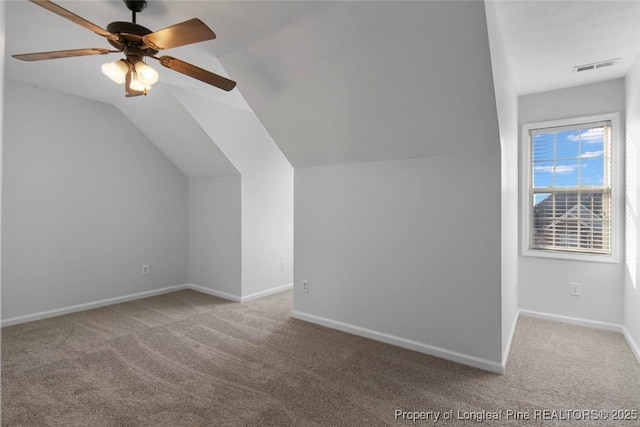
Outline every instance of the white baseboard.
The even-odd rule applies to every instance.
[[[623,326],[619,324],[597,321],[586,319],[547,313],[523,309],[519,309],[520,315],[537,318],[545,320],[550,320],[570,324],[608,331],[623,333]]]
[[[292,289],[293,287],[293,283],[289,283],[281,286],[276,287],[266,290],[240,297],[240,302],[247,302],[253,300],[271,295],[277,293]]]
[[[185,286],[189,289],[206,294],[214,296],[231,301],[236,302],[241,302],[241,297],[225,292],[219,291],[193,284],[190,283]]]
[[[633,338],[629,332],[626,327],[623,327],[623,334],[628,344],[636,358],[639,363],[640,363],[640,348]]]
[[[88,303],[82,304],[26,315],[1,320],[2,327],[15,325],[28,322],[78,312],[131,301],[135,300],[159,295],[177,291],[187,289],[188,285],[178,285],[155,290],[147,291],[134,294],[106,299]]]
[[[508,340],[505,351],[503,355],[502,364],[503,370],[506,371],[506,366],[512,345],[517,325],[518,320],[520,316],[520,310],[518,309],[514,317],[511,328]]]
[[[240,296],[192,284],[187,284],[186,287],[193,290],[203,293],[221,298],[235,302],[240,302],[242,303],[271,295],[277,293],[292,289],[293,285],[292,283],[284,285],[244,296]]]
[[[291,316],[297,319],[309,322],[355,335],[397,346],[429,355],[452,361],[498,374],[504,374],[504,367],[499,363],[452,351],[396,336],[325,318],[297,311],[293,311]]]
[[[632,352],[640,364],[640,348],[624,325],[590,320],[586,319],[552,314],[530,310],[520,309],[518,316],[522,315],[536,318],[587,327],[595,329],[619,333],[623,335]]]
[[[288,284],[259,292],[242,297],[227,293],[188,283],[188,284],[179,285],[117,297],[47,311],[5,319],[0,322],[0,327],[10,326],[33,321],[102,307],[115,304],[127,302],[182,290],[189,289],[235,302],[245,302],[287,290],[292,288],[293,284]]]

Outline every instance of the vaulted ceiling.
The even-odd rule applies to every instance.
[[[482,1],[360,2],[300,1],[172,1],[150,0],[147,8],[137,16],[140,24],[156,30],[197,16],[215,31],[218,39],[166,51],[171,55],[238,81],[237,89],[227,93],[159,66],[160,82],[145,98],[125,99],[123,90],[100,73],[102,63],[115,60],[118,55],[60,59],[30,63],[5,58],[5,77],[116,105],[189,176],[235,173],[235,169],[217,148],[207,147],[207,137],[173,94],[183,90],[242,111],[253,111],[294,167],[418,157],[497,148],[491,128],[479,139],[473,128],[496,122],[486,25]],[[523,1],[500,2],[497,13],[519,92],[526,93],[623,76],[637,54],[640,41],[638,2],[602,2]],[[6,2],[6,54],[92,47],[108,47],[106,40],[30,2]],[[120,0],[80,1],[59,0],[55,2],[103,28],[111,21],[129,21],[130,13]],[[577,77],[568,66],[620,57],[620,65]],[[171,147],[178,128],[188,127],[191,155]]]

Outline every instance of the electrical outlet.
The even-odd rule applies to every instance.
[[[149,265],[143,265],[141,274],[144,275],[149,275],[150,273],[150,269]]]
[[[307,293],[309,292],[309,281],[307,280],[303,280],[302,283],[302,292]]]
[[[581,296],[581,284],[576,282],[571,282],[570,285],[570,295],[573,296]]]
[[[280,271],[285,271],[285,261],[281,261],[280,266]]]

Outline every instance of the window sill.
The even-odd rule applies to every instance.
[[[619,260],[614,255],[606,254],[588,254],[567,252],[548,250],[527,249],[523,251],[522,256],[538,258],[542,258],[574,261],[607,263],[614,264],[618,264]]]

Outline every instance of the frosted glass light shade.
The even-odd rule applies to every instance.
[[[129,86],[131,90],[138,91],[145,91],[150,89],[151,87],[150,85],[146,85],[142,83],[138,80],[137,75],[133,75],[131,79]]]
[[[129,70],[129,67],[127,62],[122,59],[111,63],[106,63],[102,65],[101,69],[103,73],[113,81],[118,84],[123,84],[125,81],[126,75]]]
[[[159,78],[158,72],[143,62],[140,61],[135,63],[136,78],[142,85],[146,86],[150,86],[157,82]]]

